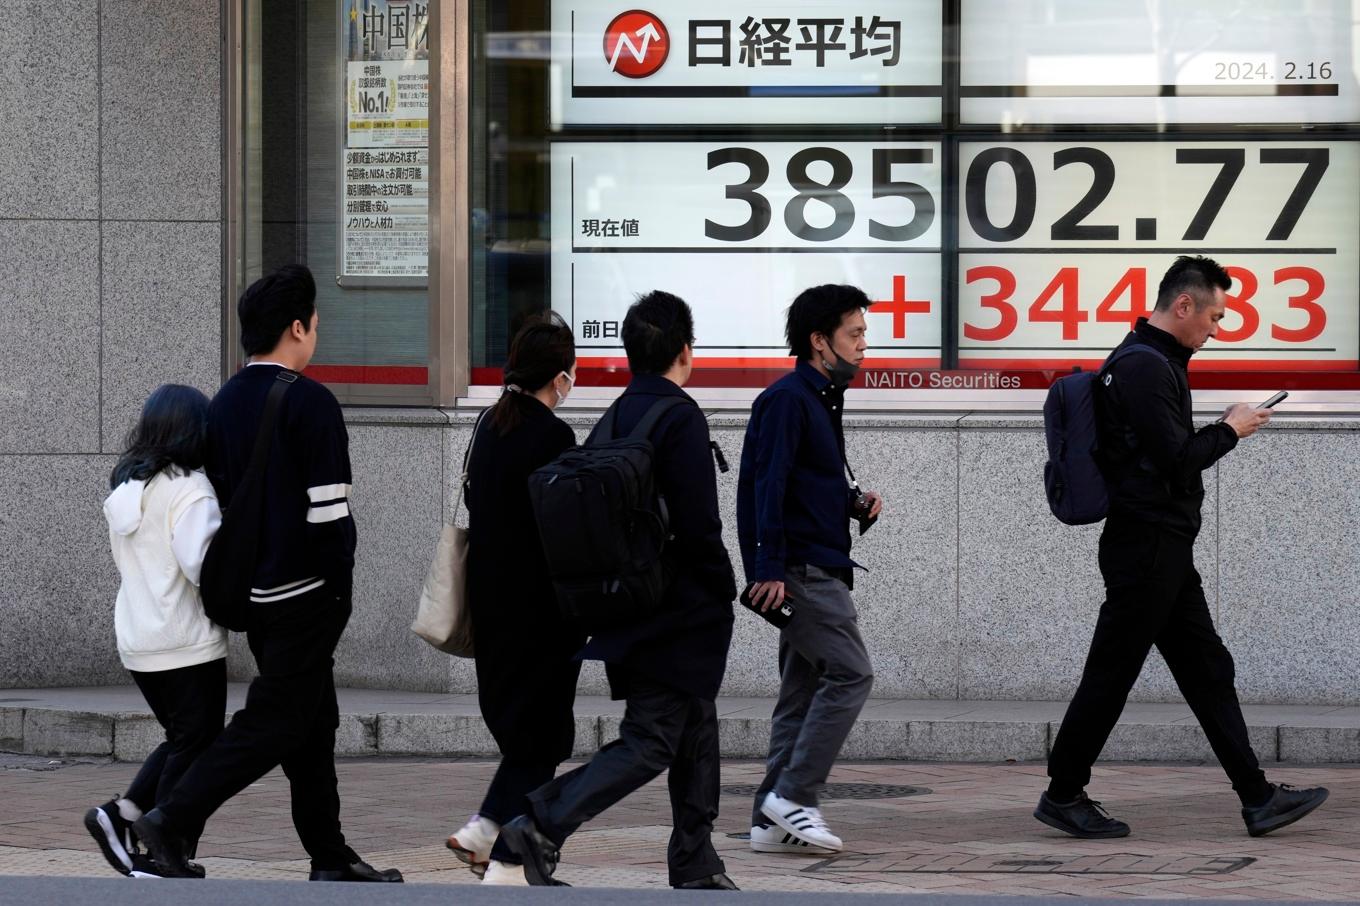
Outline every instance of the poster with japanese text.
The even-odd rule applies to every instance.
[[[423,277],[428,273],[429,79],[428,71],[430,3],[410,0],[343,0],[345,137],[342,152],[342,177],[340,274],[344,277],[399,278]]]

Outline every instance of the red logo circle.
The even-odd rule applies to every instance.
[[[668,32],[663,22],[654,14],[641,10],[629,10],[618,15],[607,26],[604,38],[604,57],[611,70],[625,77],[636,79],[646,78],[660,69],[667,59],[670,45]]]

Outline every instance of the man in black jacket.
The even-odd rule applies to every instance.
[[[1234,661],[1215,630],[1193,555],[1204,495],[1202,473],[1268,421],[1271,413],[1241,403],[1228,409],[1220,420],[1195,431],[1187,373],[1188,359],[1216,334],[1232,278],[1210,258],[1180,256],[1162,279],[1153,315],[1141,319],[1119,348],[1141,345],[1149,348],[1124,355],[1103,371],[1097,403],[1101,466],[1109,488],[1110,507],[1099,547],[1099,565],[1107,588],[1082,678],[1053,744],[1048,770],[1051,782],[1034,813],[1041,822],[1083,839],[1127,836],[1129,825],[1110,816],[1084,793],[1095,762],[1119,716],[1152,646],[1157,646],[1240,798],[1248,833],[1257,837],[1300,819],[1327,799],[1327,789],[1299,789],[1267,782],[1252,749],[1234,686]]]
[[[341,829],[334,752],[338,713],[331,658],[350,615],[356,529],[347,504],[352,482],[343,414],[332,392],[299,374],[282,399],[264,473],[264,502],[257,563],[239,565],[253,572],[247,639],[258,668],[243,708],[175,786],[167,800],[133,825],[165,874],[175,877],[201,877],[188,863],[184,844],[222,804],[279,765],[290,781],[293,822],[312,864],[311,881],[401,881],[399,871],[373,869],[348,847]],[[306,267],[289,265],[249,286],[238,302],[242,345],[250,360],[216,395],[209,410],[206,470],[225,511],[247,471],[268,395],[281,371],[302,372],[315,353],[318,321],[314,280]]]
[[[621,332],[633,378],[617,402],[616,437],[628,434],[656,402],[674,397],[684,401],[662,415],[650,438],[655,449],[654,478],[668,509],[670,536],[665,551],[668,583],[661,612],[648,621],[595,633],[581,656],[605,662],[613,698],[627,700],[619,739],[606,746],[587,763],[529,794],[533,814],[517,817],[502,828],[502,838],[524,862],[526,878],[534,885],[552,885],[557,853],[565,839],[581,825],[667,770],[674,825],[668,849],[669,880],[673,887],[687,889],[735,889],[710,841],[718,810],[720,765],[715,700],[724,673],[733,624],[734,574],[723,542],[708,428],[702,411],[681,388],[692,372],[693,319],[688,305],[676,296],[655,290],[637,301],[627,312]]]

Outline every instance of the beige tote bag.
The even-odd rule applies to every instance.
[[[437,649],[456,656],[468,658],[474,657],[473,633],[467,588],[467,567],[469,532],[456,524],[468,478],[467,467],[473,443],[488,409],[484,410],[476,423],[465,455],[454,514],[450,522],[444,525],[422,589],[417,614],[411,628],[413,632]]]

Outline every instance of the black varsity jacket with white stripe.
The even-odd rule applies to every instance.
[[[326,387],[304,376],[294,382],[283,399],[265,473],[263,521],[252,585],[252,601],[266,604],[290,599],[332,582],[349,589],[357,534],[348,503],[352,482],[346,430],[338,401]],[[281,367],[273,364],[252,364],[243,368],[220,389],[209,409],[206,471],[224,510],[229,508],[232,493],[248,468],[267,396]]]

